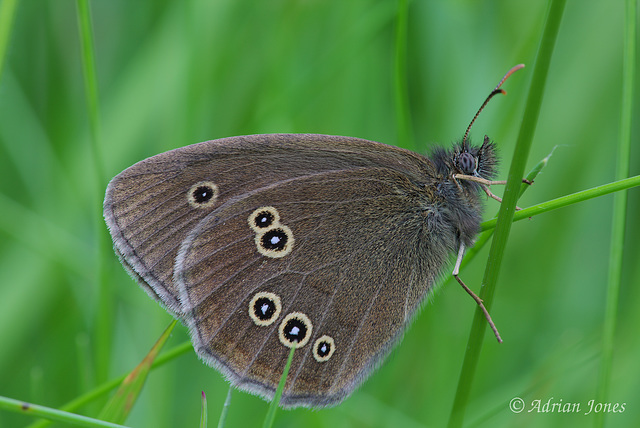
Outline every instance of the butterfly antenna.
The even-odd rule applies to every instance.
[[[506,94],[506,90],[500,89],[500,87],[509,76],[519,69],[524,68],[524,64],[520,64],[511,68],[504,76],[497,85],[487,97],[475,115],[467,128],[462,141],[463,149],[465,152],[468,148],[467,145],[467,141],[470,130],[472,126],[481,112],[488,103],[495,95],[499,93]]]

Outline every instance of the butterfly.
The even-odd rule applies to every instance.
[[[482,192],[492,195],[488,188],[496,174],[497,158],[495,145],[486,135],[481,145],[473,145],[467,137],[475,116],[461,141],[449,148],[437,147],[427,156],[384,144],[357,138],[312,134],[265,134],[224,138],[183,147],[148,158],[119,173],[108,185],[104,205],[104,215],[121,262],[146,292],[189,328],[195,351],[202,360],[219,370],[234,386],[272,400],[291,347],[296,349],[280,403],[284,407],[320,407],[336,405],[350,395],[380,364],[397,343],[454,254],[459,254],[453,274],[482,307],[498,338],[497,330],[477,296],[456,275],[465,249],[472,245],[482,217]],[[479,110],[496,94],[507,77],[522,66],[516,66],[502,79]]]

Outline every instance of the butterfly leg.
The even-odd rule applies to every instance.
[[[465,248],[464,244],[461,243],[460,246],[457,259],[452,274],[454,277],[468,294],[474,299],[480,308],[483,312],[499,343],[502,343],[502,340],[498,331],[489,313],[485,307],[482,301],[472,290],[468,288],[460,278],[458,274],[463,256],[464,256]]]
[[[502,198],[492,193],[489,189],[487,185],[481,184],[480,184],[483,189],[488,196],[497,201],[500,203],[502,203]],[[517,212],[518,211],[522,209],[518,206],[516,206],[515,208]],[[503,182],[499,182],[497,183],[501,183]]]
[[[487,195],[498,202],[502,203],[502,198],[494,194],[490,191],[488,186],[493,185],[505,185],[507,181],[496,181],[488,180],[483,178],[470,175],[458,174],[454,174],[454,179],[461,179],[465,180],[472,181],[479,183],[482,188]],[[522,182],[529,185],[533,184],[533,182],[523,178]],[[521,210],[521,208],[516,205],[516,210]]]
[[[494,180],[488,180],[478,176],[472,175],[458,174],[454,174],[453,177],[455,179],[460,179],[477,182],[488,186],[493,185],[506,185],[507,181],[505,180],[496,181]],[[521,183],[532,185],[533,181],[523,178]]]

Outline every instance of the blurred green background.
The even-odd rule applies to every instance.
[[[107,232],[100,215],[103,192],[109,178],[141,159],[180,146],[233,135],[279,132],[308,132],[354,136],[394,144],[399,144],[393,84],[397,1],[287,0],[91,1],[100,102],[100,142],[105,175],[97,181],[85,98],[75,1],[22,0],[18,5],[0,86],[0,394],[57,408],[103,381],[132,370],[172,319],[127,276],[112,251],[100,252],[99,235]],[[499,345],[487,332],[465,419],[467,426],[591,426],[594,415],[528,412],[532,400],[579,403],[585,411],[596,396],[604,314],[613,197],[605,196],[514,224],[491,313],[506,343]],[[519,127],[547,7],[546,1],[414,1],[409,6],[406,79],[416,151],[458,140],[486,95],[513,64],[528,64],[503,85],[510,95],[492,100],[471,131],[476,142],[486,133],[498,143],[503,161],[500,177],[505,177]],[[524,207],[614,180],[615,147],[619,134],[623,1],[568,1],[552,62],[528,169],[557,147],[548,165],[518,204]],[[476,303],[451,279],[434,296],[383,366],[343,404],[333,409],[279,411],[275,426],[338,427],[442,426],[448,420]],[[640,419],[640,191],[629,191],[628,222],[609,402],[626,403],[624,413],[607,415],[607,427],[627,427]],[[220,375],[189,353],[152,372],[127,425],[138,427],[198,426],[201,390],[208,394],[210,425],[214,427],[229,387]],[[260,426],[269,404],[249,394],[234,392],[226,426]],[[478,291],[489,247],[461,272],[467,284]],[[34,419],[0,411],[1,427],[24,426]],[[633,131],[631,175],[640,173],[637,121]],[[101,307],[110,309],[108,336],[102,337],[97,322]],[[166,348],[172,348],[188,339],[185,327],[178,325]],[[516,415],[507,406],[513,397],[523,397],[528,409]],[[94,354],[100,341],[110,344],[105,367]],[[100,295],[97,276],[102,264],[110,289]],[[496,202],[487,200],[487,219],[498,210]],[[102,403],[81,410],[95,417]]]

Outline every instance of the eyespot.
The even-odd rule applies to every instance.
[[[315,359],[319,362],[325,362],[329,360],[333,354],[335,350],[335,342],[333,338],[327,335],[323,335],[315,341],[313,348],[313,355]]]
[[[249,315],[257,326],[267,326],[273,323],[280,315],[282,307],[280,299],[276,294],[268,292],[258,292],[253,297],[249,305]]]
[[[257,249],[262,255],[273,258],[279,258],[283,257],[291,252],[294,242],[293,232],[286,226],[279,224],[277,226],[267,229],[255,235],[255,242]]]
[[[212,206],[217,200],[219,193],[219,188],[215,183],[208,181],[202,181],[193,185],[189,190],[187,198],[190,205],[195,208],[204,208]]]
[[[299,348],[305,345],[310,339],[312,331],[312,324],[309,318],[304,313],[298,312],[292,312],[283,319],[279,327],[279,339],[284,345],[290,348],[294,347]]]
[[[270,206],[261,207],[252,212],[248,219],[249,226],[256,232],[260,233],[271,226],[279,223],[279,213],[275,208]]]
[[[467,152],[462,152],[458,157],[458,164],[460,168],[463,173],[468,175],[472,175],[475,170],[477,166],[476,164],[476,160],[474,156]]]

